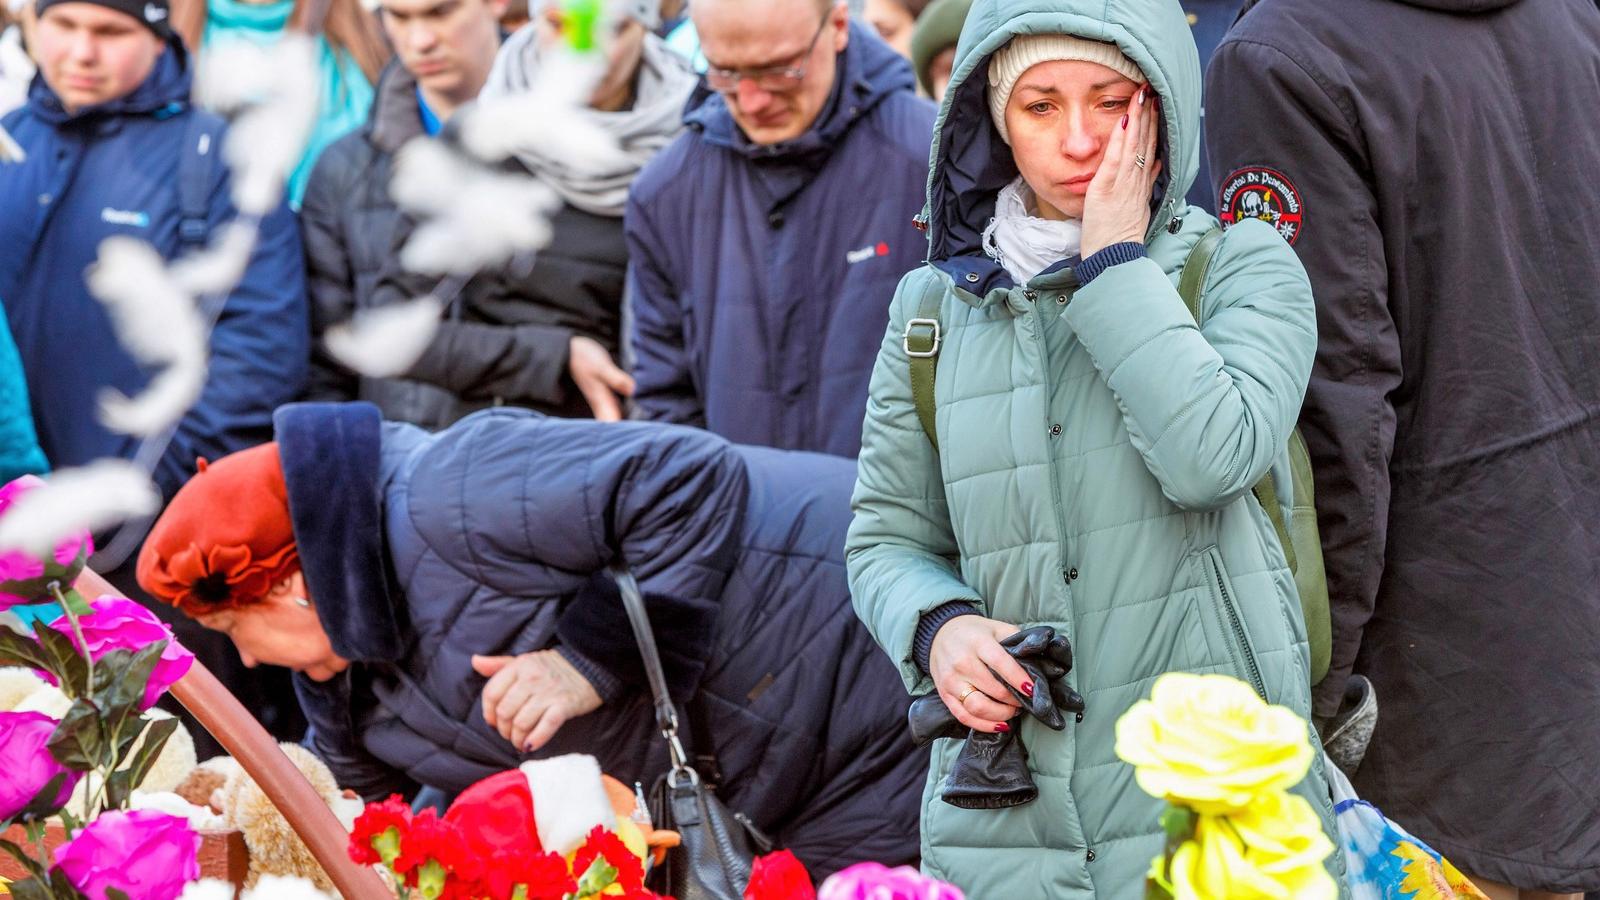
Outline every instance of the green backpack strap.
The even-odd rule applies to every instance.
[[[921,425],[935,451],[939,450],[936,434],[934,394],[938,356],[942,341],[942,333],[939,314],[944,291],[936,282],[924,289],[918,308],[917,316],[907,321],[903,337],[903,348],[909,358],[912,399]]]
[[[1197,326],[1203,326],[1204,321],[1201,306],[1202,295],[1209,269],[1223,236],[1222,227],[1216,227],[1205,233],[1194,246],[1186,260],[1180,275],[1178,291]],[[1284,551],[1291,573],[1297,568],[1297,562],[1291,537],[1270,472],[1253,488],[1253,492],[1274,527]]]
[[[1200,303],[1209,267],[1221,242],[1223,234],[1222,228],[1216,227],[1207,232],[1194,246],[1186,260],[1181,273],[1178,287],[1179,293],[1197,325],[1203,325]]]

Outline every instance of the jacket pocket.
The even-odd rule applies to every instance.
[[[1263,700],[1268,698],[1261,670],[1250,643],[1244,619],[1238,604],[1238,599],[1218,548],[1213,545],[1201,554],[1202,573],[1206,580],[1218,622],[1228,649],[1234,672],[1249,683]]]

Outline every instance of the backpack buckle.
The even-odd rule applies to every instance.
[[[934,318],[913,318],[908,320],[903,337],[903,349],[909,358],[929,358],[937,356],[941,344],[942,336],[939,320]],[[914,330],[920,327],[927,328],[926,332],[914,333]],[[915,339],[916,347],[912,347]]]

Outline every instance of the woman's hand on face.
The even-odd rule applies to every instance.
[[[602,700],[591,684],[557,651],[545,650],[514,656],[472,656],[472,665],[475,671],[489,679],[482,693],[484,719],[521,752],[531,752],[545,745],[564,723],[600,708]]]
[[[1026,673],[998,641],[1019,631],[1013,625],[975,615],[962,615],[945,623],[935,635],[929,655],[930,674],[943,701],[961,724],[980,731],[995,732],[1008,730],[1006,723],[1020,712],[1020,705],[1006,688],[1001,678],[1026,695],[1034,689]]]
[[[1156,92],[1147,85],[1137,92],[1121,124],[1113,128],[1101,164],[1091,181],[1085,198],[1081,237],[1081,257],[1086,258],[1110,245],[1123,242],[1143,242],[1150,223],[1150,204],[1152,192],[1162,164],[1157,157],[1161,102]]]

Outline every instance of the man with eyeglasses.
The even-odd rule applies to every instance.
[[[887,307],[901,275],[923,261],[927,243],[911,222],[923,205],[934,107],[914,94],[915,79],[907,62],[830,0],[694,0],[691,12],[709,68],[685,116],[689,129],[651,162],[633,185],[625,219],[631,261],[637,411],[643,418],[697,425],[742,443],[825,452],[852,457],[858,455],[868,379],[887,323]]]

